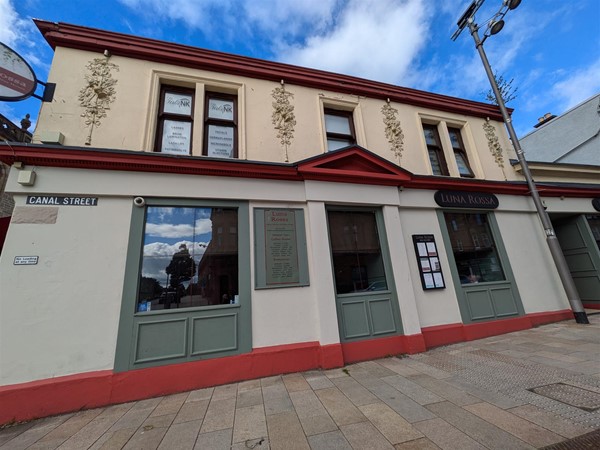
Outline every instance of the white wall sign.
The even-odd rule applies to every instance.
[[[38,262],[39,256],[16,256],[14,259],[13,265],[36,265]]]
[[[190,155],[191,130],[191,122],[184,122],[168,120],[164,120],[163,129],[161,152],[171,154]]]
[[[74,197],[52,196],[28,196],[26,200],[26,204],[31,205],[47,205],[70,206],[98,206],[98,197]]]
[[[208,125],[208,138],[207,153],[209,157],[230,158],[234,158],[234,128],[230,127],[213,125]]]
[[[192,96],[190,95],[176,93],[170,92],[165,92],[164,111],[166,113],[171,113],[190,116],[192,113]]]

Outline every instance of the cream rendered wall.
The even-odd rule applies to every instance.
[[[309,212],[305,204],[273,202],[251,202],[250,207],[251,222],[250,227],[250,234],[252,242],[255,237],[253,208],[291,208],[304,209],[309,271],[309,286],[265,289],[255,289],[255,247],[251,244],[252,325],[253,347],[256,348],[287,344],[317,341],[324,343],[331,343],[328,338],[321,335],[318,327],[319,317],[317,302],[317,275],[315,271],[315,262],[311,251],[314,245],[309,224],[310,219]],[[333,321],[326,324],[327,329],[332,328],[337,330],[337,318]],[[329,286],[330,299],[334,299],[331,294],[333,286]],[[339,335],[335,341],[339,343]]]
[[[200,156],[202,151],[202,132],[204,91],[212,90],[238,94],[239,116],[239,151],[241,159],[265,161],[285,162],[285,150],[277,138],[272,119],[273,90],[281,86],[279,82],[254,79],[116,56],[108,60],[120,69],[111,73],[117,81],[115,100],[109,107],[106,117],[101,119],[101,125],[93,129],[91,147],[152,151],[154,143],[160,83],[185,86],[196,90],[196,102],[193,133],[193,155]],[[424,142],[421,121],[440,122],[461,128],[467,152],[477,177],[498,180],[523,179],[510,166],[508,160],[515,157],[503,126],[500,122],[490,121],[503,149],[504,169],[498,166],[489,150],[483,126],[486,119],[450,113],[391,102],[391,106],[397,110],[404,136],[404,150],[400,161],[395,157],[385,136],[382,107],[387,103],[383,100],[304,87],[285,83],[285,90],[294,95],[291,99],[296,120],[294,139],[287,150],[289,162],[299,161],[325,152],[326,143],[323,114],[324,106],[354,111],[354,118],[358,144],[414,173],[432,174]],[[54,102],[43,104],[34,135],[34,142],[38,142],[44,132],[59,131],[65,135],[64,146],[84,146],[89,130],[81,116],[83,109],[78,98],[81,89],[85,87],[86,65],[95,58],[104,58],[103,54],[57,47],[48,80],[57,83]],[[446,148],[446,158],[452,175],[458,176],[455,162],[450,149]],[[442,140],[447,148],[450,140],[442,134]]]
[[[1,307],[0,320],[0,384],[11,384],[83,372],[113,368],[122,290],[126,248],[128,240],[131,203],[112,197],[101,197],[97,206],[60,206],[55,224],[11,224],[0,262]],[[14,256],[40,256],[37,265],[14,266]],[[26,191],[14,196],[17,206],[12,218],[17,217],[20,208],[34,209],[34,206],[24,206]],[[16,171],[12,170],[8,188],[15,191]]]
[[[403,238],[406,246],[413,289],[415,294],[415,300],[421,327],[458,323],[462,322],[450,269],[449,260],[452,256],[445,247],[436,211],[439,207],[434,200],[435,191],[429,190],[405,190],[400,193],[400,216],[403,232]],[[422,287],[412,238],[413,234],[430,234],[434,235],[446,288],[426,291]]]
[[[527,214],[509,211],[498,211],[495,215],[503,240],[523,305],[525,313],[571,309],[547,244],[540,220],[534,212]]]

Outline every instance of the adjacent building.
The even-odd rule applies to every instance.
[[[362,360],[400,354],[573,318],[523,177],[509,162],[515,157],[496,106],[336,74],[61,23],[35,21],[55,53],[48,80],[57,84],[53,102],[42,106],[32,144],[0,144],[0,160],[12,166],[7,185],[16,202],[1,259],[0,384],[1,421],[17,420],[293,371],[336,367]],[[550,174],[539,188],[554,215],[578,213],[588,240],[594,236],[588,224],[598,219],[600,188],[597,178],[578,178],[576,172]]]

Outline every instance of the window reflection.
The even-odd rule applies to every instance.
[[[238,258],[237,209],[220,208],[148,207],[145,226],[143,258],[138,291],[138,312],[237,303],[238,295]]]
[[[377,229],[376,217],[374,212],[361,212],[329,211],[328,216],[337,294],[371,291],[387,290],[387,285]]]
[[[487,214],[473,213],[444,213],[445,218],[460,279],[461,284],[497,281],[505,280],[505,276],[503,271],[498,253],[488,220]]]

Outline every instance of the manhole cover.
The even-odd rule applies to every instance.
[[[574,386],[562,383],[555,383],[530,389],[528,389],[532,392],[569,405],[576,407],[585,411],[592,412],[600,409],[600,393]]]

